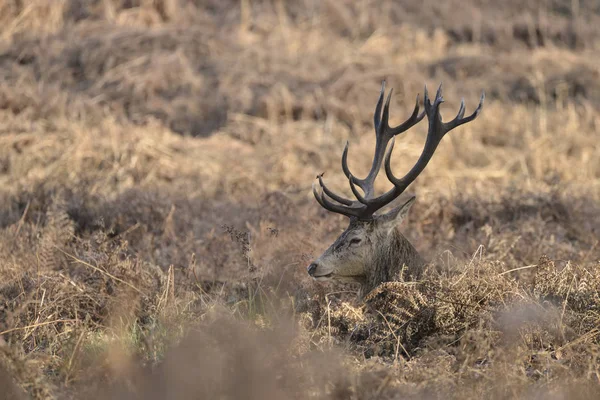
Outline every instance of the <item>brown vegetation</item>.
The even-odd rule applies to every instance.
[[[0,0],[0,383],[11,398],[249,398],[253,399],[490,398],[594,398],[600,395],[600,16],[597,1],[398,1],[54,0]],[[418,196],[402,232],[432,264],[418,282],[386,282],[358,304],[353,286],[322,285],[309,279],[304,268],[345,226],[345,219],[322,210],[311,196],[311,185],[318,172],[339,170],[340,148],[350,139],[351,169],[363,177],[369,169],[374,142],[372,112],[383,78],[394,90],[392,116],[409,113],[416,94],[443,81],[449,110],[456,110],[461,97],[475,102],[484,88],[487,106],[477,120],[446,138],[423,173],[408,190]],[[422,150],[425,128],[419,125],[395,143],[394,171],[410,168]],[[345,177],[339,172],[326,177],[334,190],[349,194]],[[387,189],[382,179],[375,190]]]

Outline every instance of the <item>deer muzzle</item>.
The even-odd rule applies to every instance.
[[[330,280],[333,274],[332,271],[330,271],[326,270],[323,266],[313,262],[307,267],[307,271],[308,273],[313,279],[318,280]]]

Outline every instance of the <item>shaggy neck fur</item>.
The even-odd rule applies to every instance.
[[[380,237],[375,242],[380,244],[374,251],[372,259],[372,265],[367,265],[365,269],[367,273],[365,281],[361,289],[361,295],[364,296],[383,282],[398,281],[405,279],[414,280],[419,279],[425,262],[418,252],[413,246],[401,233],[395,229],[386,237]],[[405,269],[405,276],[400,276],[404,267]]]

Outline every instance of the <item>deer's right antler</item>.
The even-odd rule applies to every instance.
[[[313,192],[319,204],[327,210],[345,215],[349,217],[364,220],[373,218],[374,213],[397,198],[416,178],[423,170],[429,162],[441,140],[449,131],[476,118],[482,109],[485,96],[483,92],[478,107],[470,116],[464,118],[465,108],[463,99],[457,115],[451,122],[443,123],[439,109],[443,101],[441,84],[438,89],[433,103],[430,102],[426,85],[424,92],[424,112],[419,114],[418,95],[412,115],[402,124],[393,128],[388,125],[389,113],[389,107],[392,91],[388,95],[382,115],[381,111],[385,88],[384,80],[374,116],[374,122],[376,134],[376,147],[371,170],[365,179],[358,179],[352,175],[347,165],[348,143],[346,143],[342,157],[342,168],[349,181],[351,189],[357,200],[350,200],[334,193],[323,182],[322,175],[318,175],[318,181],[322,190],[320,194],[313,184]],[[416,163],[404,177],[398,178],[393,175],[390,165],[395,136],[406,131],[422,120],[427,115],[429,127],[424,150]],[[385,168],[387,177],[395,186],[381,196],[374,197],[374,182],[380,170],[386,147],[391,139],[392,143],[385,155]],[[358,189],[362,190],[362,195]]]

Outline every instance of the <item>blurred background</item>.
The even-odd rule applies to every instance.
[[[600,3],[596,0],[449,0],[445,1],[339,0],[0,0],[0,359],[8,395],[17,398],[400,398],[517,398],[543,396],[590,398],[599,394],[600,320]],[[407,191],[418,198],[402,231],[425,257],[438,267],[419,289],[391,288],[383,310],[366,307],[355,298],[356,287],[311,282],[304,269],[346,227],[347,219],[321,209],[312,196],[311,185],[320,172],[335,191],[351,195],[339,163],[345,141],[350,141],[349,166],[358,177],[368,173],[374,149],[373,113],[383,79],[393,90],[390,125],[405,121],[426,84],[431,95],[444,82],[443,119],[453,118],[463,97],[469,114],[485,90],[485,105],[478,119],[446,135],[428,167]],[[392,165],[398,176],[409,170],[422,152],[427,126],[422,122],[396,141]],[[375,188],[386,191],[391,185],[381,178]]]

